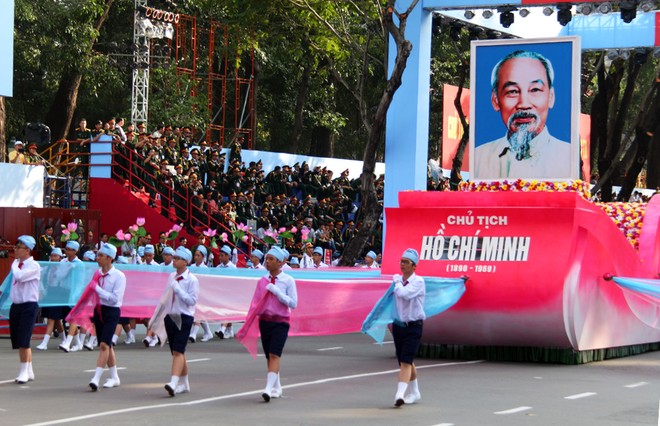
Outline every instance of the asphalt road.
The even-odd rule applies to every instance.
[[[285,349],[281,374],[284,396],[265,404],[260,396],[266,377],[265,358],[254,360],[236,340],[217,340],[189,345],[187,354],[190,370],[191,393],[169,397],[163,387],[169,380],[171,358],[167,349],[147,349],[142,345],[118,345],[117,352],[121,387],[92,393],[88,387],[98,352],[62,353],[56,349],[59,339],[52,339],[48,352],[33,351],[36,381],[17,386],[13,381],[18,372],[18,356],[6,339],[0,340],[0,424],[4,426],[38,424],[153,425],[336,425],[471,425],[599,425],[659,425],[660,395],[660,352],[578,366],[419,359],[418,363],[422,400],[417,404],[394,408],[393,403],[398,371],[392,344],[376,345],[365,335],[351,334],[335,336],[290,338]]]

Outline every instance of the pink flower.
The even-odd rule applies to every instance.
[[[203,231],[203,235],[208,236],[206,237],[211,237],[211,238],[216,236],[217,232],[218,231],[208,228],[210,229],[206,229],[208,230]]]
[[[271,237],[274,239],[277,239],[278,233],[269,229],[264,232],[264,235]]]
[[[301,231],[301,236],[303,241],[306,241],[308,239],[308,235],[310,231],[309,229],[305,228],[304,227]]]
[[[62,229],[62,234],[66,235],[68,237],[70,235],[70,231],[68,229],[64,229],[63,231]]]
[[[129,230],[129,231],[133,232],[137,232],[139,228],[140,227],[136,224],[137,225],[133,225],[128,228]]]
[[[75,232],[77,229],[77,224],[75,222],[71,222],[67,224],[67,228],[69,232]]]
[[[248,235],[244,235],[242,238],[242,241],[247,243],[249,239]]]
[[[278,232],[281,233],[285,232],[286,230],[286,228],[284,227],[280,227],[282,228],[279,228]]]
[[[228,241],[228,237],[227,233],[223,232],[221,235],[221,238],[223,242],[227,242]]]
[[[118,230],[116,234],[116,238],[120,240],[124,240],[125,236],[125,235],[122,229]]]
[[[246,225],[242,223],[241,223],[237,225],[237,228],[238,230],[246,232],[249,231],[249,227]]]
[[[126,233],[124,236],[124,240],[126,241],[130,241],[132,239],[132,235],[130,233]]]
[[[182,230],[183,226],[183,224],[177,225],[175,224],[174,226],[173,224],[172,231],[176,232],[180,232]]]
[[[136,220],[136,224],[139,226],[143,226],[144,225],[146,221],[144,217],[138,217]]]
[[[298,230],[294,225],[291,229],[291,233],[294,233],[295,234]]]

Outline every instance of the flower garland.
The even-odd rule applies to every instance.
[[[635,203],[613,202],[611,203],[594,203],[598,206],[609,216],[622,232],[633,246],[635,250],[639,250],[639,236],[640,236],[647,205],[647,203]]]
[[[570,182],[556,182],[518,179],[513,181],[508,180],[488,182],[481,181],[477,182],[468,181],[459,183],[459,190],[472,192],[487,191],[491,192],[508,191],[514,191],[531,192],[535,191],[556,192],[576,192],[585,199],[590,200],[590,186],[588,183],[578,179]]]
[[[529,192],[534,191],[557,192],[576,192],[586,200],[590,200],[590,184],[581,180],[575,180],[571,182],[556,182],[518,179],[514,181],[474,182],[461,182],[458,190],[475,192],[484,191],[492,192],[507,191],[518,191]],[[647,203],[628,203],[616,202],[614,203],[596,203],[614,222],[635,249],[639,250],[639,240]]]

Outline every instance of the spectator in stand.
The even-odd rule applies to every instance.
[[[241,153],[244,140],[244,134],[237,134],[235,137],[233,142],[230,148],[230,153],[229,160],[230,164],[236,161],[240,164],[242,161]]]
[[[31,143],[28,147],[28,153],[25,157],[25,164],[32,165],[42,165],[43,163],[43,159],[38,153],[37,149],[37,145],[33,143]]]
[[[45,228],[45,233],[39,237],[39,251],[41,255],[40,260],[45,261],[49,260],[51,252],[55,246],[55,241],[52,236],[53,232],[53,226],[48,224]]]
[[[255,269],[264,270],[266,269],[262,263],[261,265],[261,261],[263,257],[263,252],[257,249],[251,251],[250,258],[251,264],[250,269]]]
[[[26,164],[26,161],[24,151],[25,151],[23,141],[14,141],[14,151],[10,152],[8,157],[9,163],[18,164]]]
[[[317,269],[328,268],[328,265],[323,262],[323,258],[324,250],[320,247],[318,246],[314,248],[312,256],[313,261],[313,265],[312,268]]]
[[[375,261],[377,257],[376,253],[372,251],[369,251],[366,255],[364,259],[364,264],[360,265],[356,263],[356,266],[360,266],[362,268],[374,269],[378,269],[380,267],[379,266]]]

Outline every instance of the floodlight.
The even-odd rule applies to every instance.
[[[506,10],[508,11],[505,11],[501,12],[500,17],[500,23],[504,28],[508,28],[513,24],[514,20],[514,14],[510,11]]]
[[[561,24],[559,25],[565,26],[572,20],[571,5],[569,4],[560,4],[558,7],[557,17],[557,21]]]
[[[600,4],[599,3],[598,9],[597,7],[599,13],[603,14],[607,14],[611,12],[612,10],[612,4],[609,2],[605,2]]]
[[[485,19],[489,19],[493,16],[493,12],[491,10],[487,9],[482,12],[482,17]]]
[[[626,23],[631,23],[635,19],[636,15],[636,6],[634,1],[622,1],[620,4],[620,11],[621,19]]]
[[[519,11],[519,15],[523,18],[527,17],[529,15],[530,11],[528,9],[524,8]]]
[[[554,13],[554,9],[551,7],[548,6],[543,9],[543,14],[546,16],[550,16]]]
[[[469,20],[473,19],[475,17],[475,13],[474,12],[470,10],[466,10],[464,13],[464,17]]]

